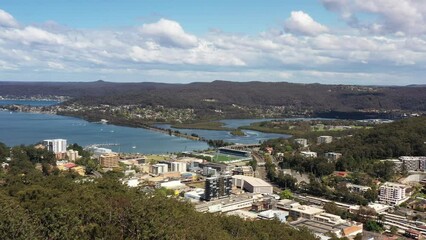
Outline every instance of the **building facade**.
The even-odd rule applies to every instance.
[[[160,164],[156,164],[152,165],[152,172],[154,175],[158,175],[163,173],[167,173],[168,171],[168,165],[163,163],[158,163]]]
[[[231,194],[232,186],[232,177],[227,175],[223,176],[206,178],[205,185],[205,190],[204,199],[208,201],[215,199],[229,196]]]
[[[302,147],[303,147],[303,148],[308,146],[308,142],[307,139],[302,138],[298,138],[293,140]]]
[[[325,158],[326,158],[330,161],[336,161],[342,157],[342,154],[340,153],[332,152],[329,152],[325,153]]]
[[[317,139],[317,144],[330,143],[332,142],[333,138],[332,136],[319,136]]]
[[[56,154],[61,153],[65,153],[67,150],[67,140],[65,139],[48,139],[43,141],[43,145],[45,146],[47,150],[52,152]]]
[[[171,165],[171,171],[174,172],[178,172],[183,173],[187,171],[187,163],[183,162],[172,162]]]
[[[406,193],[407,191],[408,186],[402,184],[389,182],[385,182],[380,188],[379,195],[379,202],[390,205],[398,205],[402,203],[407,200],[408,200],[408,197]]]
[[[105,168],[112,168],[117,167],[119,166],[118,161],[119,163],[119,155],[116,153],[107,153],[109,154],[104,154],[99,157],[100,165]]]

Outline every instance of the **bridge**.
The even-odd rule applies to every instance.
[[[231,149],[238,150],[251,149],[260,147],[260,144],[234,144],[236,145],[232,145],[226,146],[226,148]]]

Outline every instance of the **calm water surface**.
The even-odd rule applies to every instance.
[[[200,150],[208,148],[206,142],[194,141],[144,129],[92,123],[77,118],[54,115],[0,111],[0,141],[5,143],[10,146],[22,144],[33,144],[44,139],[53,138],[63,138],[67,139],[69,143],[78,143],[83,146],[94,144],[115,144],[120,145],[108,147],[115,151],[126,152],[155,153],[161,153]],[[255,131],[243,130],[247,136],[240,137],[234,136],[226,131],[198,130],[194,129],[177,129],[181,132],[189,134],[194,133],[207,139],[223,140],[229,142],[245,144],[257,143],[271,138],[286,137],[290,135],[279,134],[263,133]],[[13,104],[20,104],[38,106],[47,106],[59,103],[52,101],[5,100],[0,100],[0,105]],[[235,128],[244,125],[248,125],[253,122],[264,121],[269,119],[242,119],[240,120],[223,120],[227,127]],[[167,124],[161,124],[157,126],[165,128],[171,127]]]

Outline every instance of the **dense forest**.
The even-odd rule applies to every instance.
[[[426,86],[389,87],[372,87],[338,85],[300,84],[281,82],[240,82],[218,81],[207,83],[173,84],[151,83],[117,83],[98,81],[97,82],[39,83],[5,82],[0,83],[0,96],[43,96],[62,95],[74,98],[70,103],[79,103],[85,105],[107,104],[112,105],[140,104],[144,106],[152,106],[161,105],[173,108],[193,108],[199,111],[208,111],[212,109],[231,109],[238,112],[241,108],[236,108],[234,104],[245,107],[259,107],[274,106],[283,107],[289,111],[294,110],[304,110],[316,112],[328,112],[332,111],[353,112],[376,110],[395,110],[426,111]]]
[[[166,195],[167,191],[141,188],[129,188],[120,182],[117,175],[110,172],[105,174],[103,178],[94,179],[90,178],[83,178],[71,172],[62,173],[55,170],[51,155],[44,150],[32,150],[34,146],[20,146],[12,148],[12,155],[4,144],[0,144],[0,162],[5,161],[7,157],[13,158],[8,162],[10,166],[5,169],[0,168],[0,239],[7,239],[186,239],[287,239],[304,240],[315,239],[313,235],[304,229],[297,230],[276,220],[270,221],[245,221],[237,217],[196,212],[191,204],[187,203]],[[37,163],[41,163],[45,166],[41,169],[34,168]]]

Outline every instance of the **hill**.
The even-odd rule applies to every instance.
[[[0,167],[0,182],[2,186],[0,190],[0,239],[7,239],[151,239],[260,239],[284,239],[305,240],[316,239],[312,234],[303,229],[299,231],[278,221],[244,221],[238,217],[196,212],[193,206],[188,203],[180,201],[173,197],[166,197],[164,190],[153,191],[141,188],[129,188],[121,183],[118,178],[112,174],[106,174],[100,179],[84,179],[70,173],[62,174],[46,171],[42,172],[34,169],[34,165],[26,159],[12,159],[10,171],[6,173]]]
[[[237,105],[239,109],[255,107],[273,107],[299,112],[361,112],[398,111],[426,111],[426,86],[388,87],[309,84],[299,84],[283,82],[240,82],[218,81],[207,83],[173,84],[153,83],[146,82],[140,83],[116,83],[101,81],[94,82],[69,82],[65,83],[53,82],[26,83],[20,82],[0,82],[0,96],[42,96],[57,95],[68,96],[74,98],[67,104],[76,103],[88,106],[106,104],[115,106],[140,104],[142,106],[155,106],[160,105],[172,108],[192,108],[197,110],[218,109],[230,112],[235,110]]]

